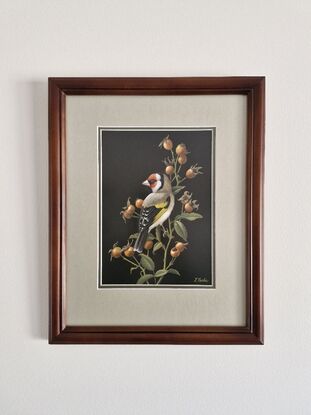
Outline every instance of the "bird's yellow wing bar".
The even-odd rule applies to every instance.
[[[160,203],[154,206],[158,209],[161,209],[156,215],[154,218],[153,223],[154,223],[160,219],[162,215],[166,212],[168,208],[168,203],[166,202],[162,202],[164,203]]]
[[[155,207],[158,209],[162,209],[167,207],[167,202],[163,202],[163,203],[156,204]]]
[[[167,208],[164,208],[160,210],[154,218],[153,223],[154,223],[160,219],[163,214],[167,211]]]

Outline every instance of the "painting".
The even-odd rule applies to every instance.
[[[215,288],[214,267],[214,169],[215,128],[112,128],[98,127],[98,148],[99,218],[98,289],[113,287],[160,288],[180,288],[184,287],[207,288]]]

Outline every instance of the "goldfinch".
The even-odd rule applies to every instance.
[[[175,201],[170,180],[165,174],[153,173],[142,184],[147,186],[153,191],[144,200],[140,214],[139,223],[139,235],[134,246],[134,251],[140,253],[142,252],[149,232],[157,226],[162,225],[170,216],[174,207]]]

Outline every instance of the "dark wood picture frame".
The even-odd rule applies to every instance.
[[[49,273],[50,282],[49,331],[49,342],[53,344],[106,344],[128,343],[157,344],[263,344],[263,196],[264,174],[264,134],[265,112],[265,77],[203,77],[187,78],[49,78],[49,256],[50,260]],[[233,326],[70,326],[66,325],[66,95],[200,95],[204,94],[242,94],[247,96],[247,137],[246,196],[246,308],[246,325],[241,327]]]

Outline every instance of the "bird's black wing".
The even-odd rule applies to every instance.
[[[158,220],[167,209],[167,201],[158,205],[145,208],[145,207],[141,209],[138,226],[139,230],[139,234],[134,246],[134,251],[141,253],[143,250],[144,244],[148,237],[148,231],[150,227],[154,222]]]
[[[140,232],[144,230],[149,228],[152,224],[155,217],[162,209],[160,208],[156,208],[155,206],[151,206],[147,208],[142,208],[140,214],[138,227]]]

